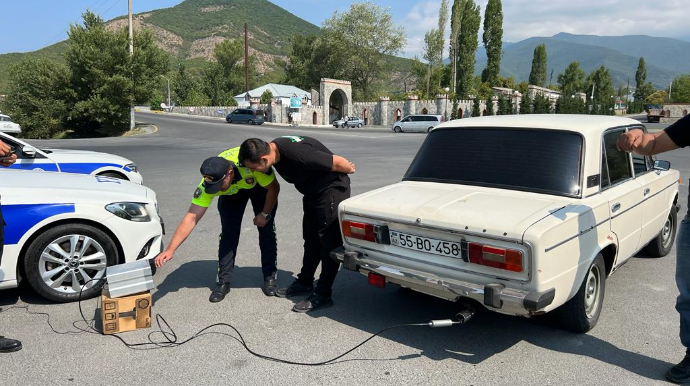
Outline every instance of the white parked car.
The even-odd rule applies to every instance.
[[[21,133],[21,128],[19,124],[12,122],[11,118],[8,116],[4,114],[0,114],[0,132],[11,133],[15,134],[20,133]]]
[[[40,174],[9,170],[1,170],[0,175],[0,194],[3,214],[5,222],[4,251],[0,263],[0,289],[16,287],[21,277],[25,279],[38,294],[53,301],[64,302],[77,300],[84,285],[82,297],[87,298],[98,294],[102,286],[107,266],[155,257],[162,249],[163,222],[158,214],[156,196],[153,190],[141,185],[108,177],[58,173],[44,173]]]
[[[442,123],[443,119],[441,115],[433,115],[422,114],[418,115],[409,115],[400,120],[393,123],[392,128],[393,132],[429,132],[436,126]]]
[[[345,248],[331,253],[333,257],[343,261],[344,267],[368,275],[371,284],[393,283],[452,301],[470,298],[489,310],[514,315],[529,316],[557,310],[563,327],[573,331],[586,332],[595,326],[602,308],[607,277],[644,247],[644,255],[661,257],[669,253],[674,242],[677,222],[679,173],[667,162],[623,152],[615,147],[620,134],[632,128],[645,128],[637,121],[625,118],[597,116],[537,115],[513,115],[456,120],[440,125],[428,135],[401,182],[353,197],[341,203],[339,212]]]
[[[23,141],[6,134],[0,133],[0,140],[8,144],[17,155],[17,162],[9,168],[11,169],[45,171],[98,175],[128,180],[139,184],[143,184],[143,177],[139,172],[136,164],[127,158],[107,153],[88,151],[60,149],[39,149]]]

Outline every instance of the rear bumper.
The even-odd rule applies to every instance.
[[[387,282],[397,284],[430,295],[452,301],[456,301],[463,297],[472,299],[482,304],[490,310],[513,315],[534,315],[548,306],[553,302],[555,294],[555,288],[540,292],[531,292],[508,288],[502,284],[496,283],[484,285],[451,279],[439,277],[426,273],[390,265],[381,265],[363,258],[361,252],[345,251],[342,247],[331,252],[331,258],[342,262],[344,268],[361,273],[366,276],[371,272],[384,276]]]

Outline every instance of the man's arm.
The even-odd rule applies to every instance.
[[[343,157],[337,155],[333,155],[332,167],[331,171],[349,174],[354,174],[356,169],[355,164],[349,161]]]
[[[270,184],[265,187],[267,191],[264,208],[262,212],[270,214],[272,212],[277,200],[280,190],[280,186],[277,179],[274,179]],[[264,216],[260,213],[254,218],[254,225],[261,227],[265,226],[268,222]]]
[[[634,152],[638,154],[647,156],[661,153],[679,148],[679,147],[668,135],[665,131],[660,131],[652,134],[646,133],[639,129],[634,129],[622,134],[617,143],[619,149],[629,152]]]
[[[177,248],[183,243],[206,212],[207,208],[193,204],[191,204],[189,209],[181,221],[176,229],[168,247],[155,258],[155,263],[156,267],[160,267],[165,263],[173,258],[173,255]]]

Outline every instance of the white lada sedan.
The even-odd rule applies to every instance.
[[[490,310],[513,315],[530,316],[556,310],[564,328],[584,333],[595,326],[603,306],[606,278],[641,249],[645,255],[661,257],[669,253],[674,241],[677,223],[679,174],[668,162],[624,152],[615,147],[619,136],[630,129],[645,128],[638,121],[618,117],[551,115],[512,115],[457,120],[440,125],[429,134],[401,182],[353,197],[341,203],[339,213],[344,239],[344,249],[334,251],[331,256],[342,261],[345,268],[367,275],[371,284],[381,286],[392,283],[452,301],[469,298]]]
[[[43,297],[58,302],[77,301],[83,286],[82,298],[88,298],[98,294],[103,284],[107,266],[155,257],[162,249],[163,222],[158,214],[156,196],[153,190],[141,185],[109,177],[59,173],[35,173],[0,169],[0,196],[5,223],[4,252],[0,261],[0,289],[16,287],[21,279],[26,279],[32,288]]]
[[[97,175],[123,179],[140,184],[144,182],[136,164],[130,160],[120,156],[106,153],[90,151],[59,149],[39,149],[21,140],[0,132],[0,140],[10,146],[17,156],[17,161],[9,169],[43,171]]]

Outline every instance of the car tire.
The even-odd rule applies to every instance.
[[[357,128],[362,128],[362,124],[360,123],[358,123],[357,126]]]
[[[100,229],[86,224],[74,223],[60,225],[43,232],[29,246],[24,258],[24,268],[28,282],[35,292],[47,299],[57,302],[72,302],[80,299],[87,299],[98,295],[105,282],[106,267],[118,263],[118,249],[113,239]],[[70,257],[70,252],[74,246],[75,254]],[[86,250],[82,250],[88,240]],[[51,277],[50,271],[55,272]],[[76,279],[77,283],[72,282]]]
[[[401,127],[397,126],[395,127],[394,127],[393,131],[397,133],[403,132],[402,131]]]
[[[247,123],[251,125],[254,125],[254,121],[250,119]]]
[[[102,176],[107,177],[124,180],[128,180],[125,176],[117,172],[109,171],[105,172],[103,172],[98,174],[98,176]]]
[[[343,124],[342,123],[341,128],[346,128],[347,126],[347,124]]]
[[[228,119],[230,118],[226,119],[227,124],[228,123],[232,123],[232,119]]]
[[[677,211],[675,205],[670,211],[662,229],[656,237],[643,249],[642,253],[644,256],[655,257],[663,257],[669,254],[673,246],[675,239],[677,228]]]
[[[569,300],[558,309],[558,315],[561,326],[567,330],[578,333],[585,333],[591,330],[596,325],[602,309],[605,292],[606,276],[606,270],[604,260],[602,255],[598,254],[590,266],[578,291],[573,298]]]

